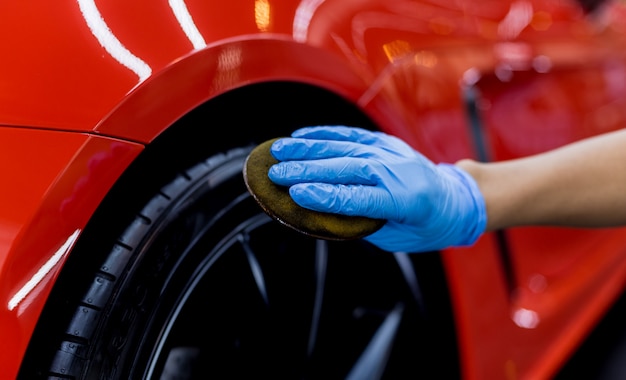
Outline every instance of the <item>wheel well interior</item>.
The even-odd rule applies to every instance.
[[[153,142],[150,149],[154,150],[166,145],[178,150],[179,155],[193,150],[201,155],[251,143],[257,144],[270,138],[288,134],[296,128],[309,125],[333,125],[344,124],[372,129],[376,127],[368,117],[352,103],[329,91],[309,85],[287,82],[272,82],[251,85],[236,89],[221,95],[196,108],[182,118]]]

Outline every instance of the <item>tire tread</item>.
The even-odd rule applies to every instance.
[[[56,378],[63,379],[82,379],[92,357],[98,329],[107,314],[106,309],[111,307],[111,302],[116,290],[137,253],[136,249],[141,246],[146,238],[154,228],[158,228],[160,220],[177,201],[193,184],[232,157],[247,154],[248,148],[237,148],[228,152],[209,157],[188,169],[178,173],[172,181],[157,190],[114,244],[101,265],[94,273],[92,282],[81,299],[61,339],[48,371],[48,379]]]

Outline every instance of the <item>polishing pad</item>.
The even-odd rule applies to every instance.
[[[244,181],[249,191],[260,206],[269,216],[287,226],[292,228],[301,233],[317,238],[329,240],[347,240],[360,238],[368,235],[376,231],[384,225],[384,220],[319,212],[303,208],[295,203],[290,196],[287,187],[277,185],[268,178],[269,167],[279,162],[270,154],[270,147],[277,138],[262,143],[252,150],[245,162],[243,170]]]

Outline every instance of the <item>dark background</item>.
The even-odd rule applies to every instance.
[[[623,294],[612,308],[607,316],[591,334],[582,346],[574,355],[554,380],[578,379],[595,380],[626,380],[626,294]]]

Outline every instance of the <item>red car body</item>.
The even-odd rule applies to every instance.
[[[192,110],[222,94],[251,85],[277,81],[300,83],[324,89],[353,103],[382,130],[401,137],[434,161],[452,162],[465,157],[497,161],[534,154],[626,125],[626,16],[622,2],[608,3],[588,15],[576,1],[408,0],[306,0],[289,2],[269,0],[195,1],[107,1],[79,0],[66,2],[17,1],[0,4],[0,37],[3,55],[0,61],[0,175],[2,179],[0,224],[0,378],[15,378],[53,285],[90,218],[114,183],[149,143]],[[485,235],[473,247],[442,252],[453,308],[463,378],[469,379],[546,378],[557,372],[624,290],[626,274],[626,231],[622,229],[578,230],[555,228],[520,228]],[[232,132],[206,125],[207,136],[235,133],[243,135],[255,125],[234,126]]]

